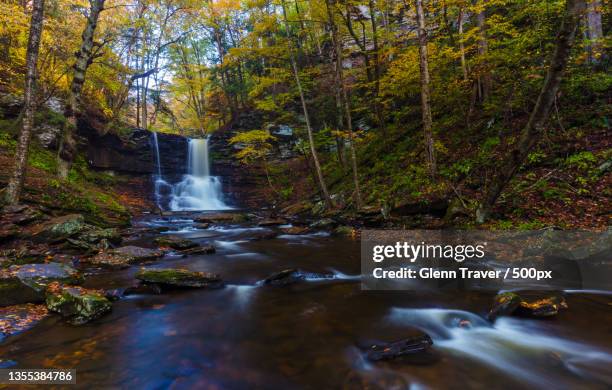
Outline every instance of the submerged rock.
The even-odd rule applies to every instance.
[[[371,345],[366,352],[366,358],[371,361],[392,360],[407,357],[412,357],[412,363],[429,363],[432,357],[426,354],[433,344],[431,337],[424,333],[420,335],[389,343],[380,343]]]
[[[10,306],[0,308],[0,342],[2,338],[7,336],[22,332],[33,327],[38,322],[43,319],[48,315],[48,311],[45,305],[35,304],[28,303],[28,304]],[[2,368],[1,363],[0,364],[0,368]]]
[[[510,292],[506,292],[497,295],[494,299],[494,304],[488,315],[489,320],[493,321],[500,316],[507,316],[512,315],[536,318],[541,318],[554,316],[558,314],[560,310],[568,308],[565,298],[560,295],[555,295],[544,297],[525,298],[515,293]]]
[[[184,250],[194,248],[199,246],[199,244],[193,241],[176,236],[167,235],[169,236],[162,236],[155,239],[154,242],[158,245],[162,247],[168,247],[179,250]]]
[[[80,284],[83,280],[82,276],[74,269],[66,264],[54,263],[48,263],[46,264],[30,264],[18,266],[12,266],[4,270],[0,270],[0,306],[5,306],[26,303],[36,303],[44,301],[46,288],[50,283],[57,282],[73,284]]]
[[[101,291],[86,289],[76,286],[64,286],[56,282],[48,285],[46,299],[47,308],[52,311],[60,314],[70,323],[74,325],[80,325],[96,319],[109,312],[113,308],[111,303]]]
[[[136,278],[146,284],[156,284],[163,288],[218,288],[223,287],[223,282],[221,278],[218,274],[191,271],[184,269],[142,269],[136,276]]]
[[[295,268],[286,269],[271,275],[266,278],[263,283],[266,285],[280,286],[284,286],[305,280],[305,275],[299,270]]]

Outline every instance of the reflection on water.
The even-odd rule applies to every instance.
[[[224,289],[179,291],[157,296],[137,295],[116,302],[111,314],[89,325],[74,328],[51,316],[34,328],[0,344],[0,357],[18,362],[16,367],[29,368],[73,367],[77,369],[77,388],[143,388],[294,389],[361,388],[355,385],[388,388],[526,388],[608,388],[612,385],[609,325],[612,314],[608,296],[576,294],[568,295],[569,308],[554,319],[545,322],[503,317],[493,325],[482,319],[491,302],[492,294],[470,292],[441,294],[421,292],[360,291],[359,242],[323,235],[291,236],[253,242],[248,236],[261,228],[212,228],[218,235],[212,238],[197,236],[193,240],[216,245],[217,254],[183,257],[170,256],[150,265],[156,267],[182,267],[221,274],[228,284]],[[429,365],[367,362],[358,346],[365,340],[400,340],[420,330],[428,332],[434,340],[434,350],[441,358]],[[287,267],[330,276],[283,287],[264,286],[257,282]],[[99,273],[88,279],[88,287],[109,288],[130,286],[137,268]],[[160,220],[154,224],[169,225],[174,223]]]

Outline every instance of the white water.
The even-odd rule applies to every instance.
[[[544,388],[554,388],[555,381],[547,370],[546,364],[561,365],[570,373],[584,377],[594,378],[606,382],[610,380],[610,376],[601,374],[596,367],[612,366],[612,352],[593,346],[550,335],[538,321],[510,318],[500,318],[493,325],[473,313],[459,310],[435,309],[417,309],[393,308],[387,319],[390,323],[414,326],[426,332],[433,338],[435,347],[446,349],[509,373],[525,382]]]
[[[210,167],[208,139],[190,139],[188,143],[188,151],[187,174],[183,175],[182,180],[175,184],[170,184],[163,179],[162,173],[157,135],[154,131],[153,136],[154,147],[156,156],[157,174],[155,178],[155,196],[158,207],[163,210],[162,200],[164,191],[169,192],[169,199],[168,208],[173,211],[220,210],[231,209],[223,200],[221,181],[216,177],[210,175]]]

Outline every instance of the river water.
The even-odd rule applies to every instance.
[[[317,389],[350,388],[435,389],[480,388],[484,389],[527,388],[609,389],[612,384],[612,298],[608,295],[571,293],[567,297],[569,309],[550,320],[502,318],[492,325],[483,319],[494,295],[474,292],[434,293],[362,291],[356,275],[360,273],[359,242],[322,233],[254,241],[252,237],[264,231],[248,224],[214,226],[206,230],[193,229],[189,214],[163,219],[156,217],[143,218],[138,224],[168,226],[194,241],[216,245],[217,254],[183,257],[170,255],[145,267],[182,267],[221,274],[228,285],[221,290],[189,290],[156,295],[130,296],[114,303],[112,313],[92,323],[78,327],[67,325],[55,316],[49,317],[30,330],[10,338],[0,345],[0,357],[18,362],[17,368],[77,368],[77,388],[182,389]],[[371,340],[394,341],[416,334],[419,330],[428,332],[434,340],[433,352],[427,361],[374,363],[367,362],[359,348]],[[271,273],[290,267],[316,272],[334,273],[335,279],[307,281],[284,287],[263,286],[257,283]],[[87,281],[87,287],[116,288],[132,285],[137,267],[121,271],[96,271]],[[134,244],[150,245],[151,237],[145,237]]]

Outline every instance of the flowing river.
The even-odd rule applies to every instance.
[[[432,388],[526,388],[609,389],[612,384],[612,308],[609,295],[574,293],[567,296],[569,308],[550,320],[502,318],[491,324],[483,318],[490,306],[493,294],[472,292],[436,293],[362,291],[357,276],[360,271],[359,242],[330,236],[324,232],[298,236],[281,236],[268,240],[251,240],[265,230],[251,223],[214,225],[206,230],[195,229],[189,214],[182,213],[169,217],[142,217],[136,225],[171,227],[172,232],[201,243],[216,245],[217,254],[182,257],[171,254],[144,267],[179,267],[221,274],[228,286],[218,290],[186,290],[156,295],[133,295],[115,302],[112,313],[85,326],[76,327],[65,324],[56,316],[50,316],[30,330],[8,339],[0,347],[0,356],[17,362],[17,368],[77,368],[77,388],[184,389],[296,389],[363,388],[411,389]],[[366,361],[360,346],[371,340],[395,341],[419,332],[426,331],[434,340],[431,357],[423,361],[374,363]],[[257,283],[270,274],[292,266],[314,272],[334,273],[334,279],[310,280],[283,287],[267,286]],[[88,279],[86,287],[118,288],[132,285],[138,266],[121,271],[96,271]],[[152,246],[152,237],[145,236],[130,244]]]

